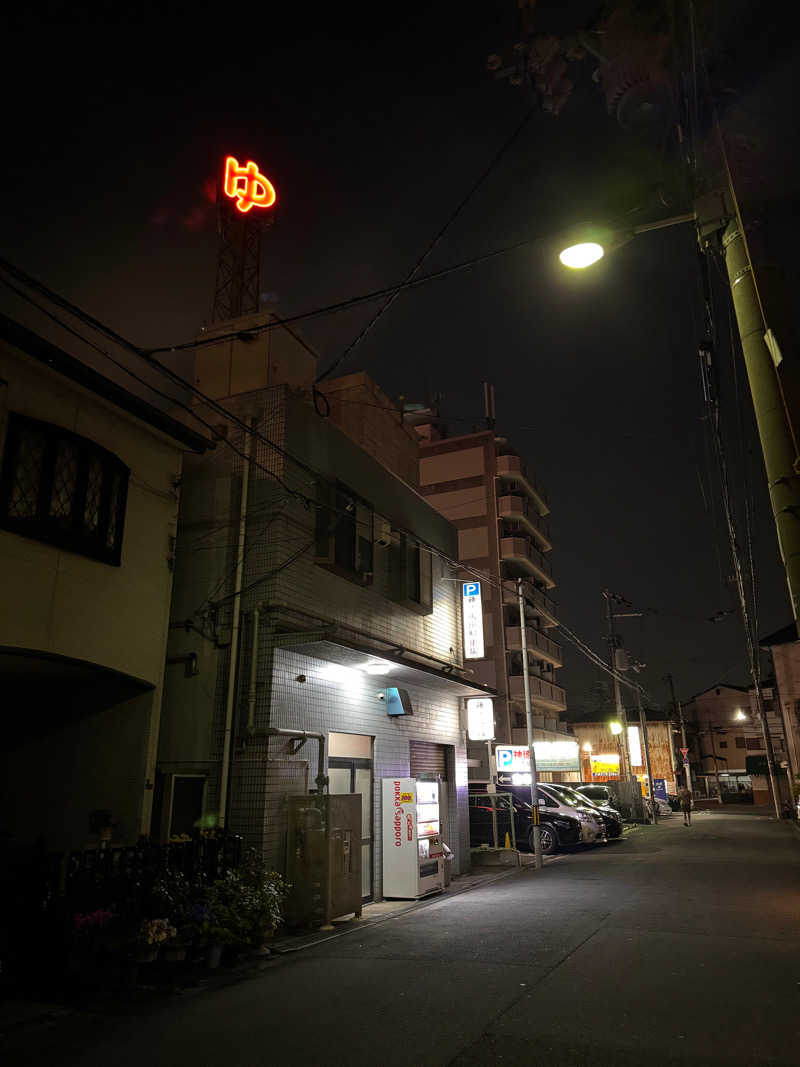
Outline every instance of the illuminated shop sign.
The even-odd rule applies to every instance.
[[[493,740],[494,736],[494,723],[493,700],[485,698],[471,698],[466,701],[468,738],[473,741]]]
[[[644,765],[642,755],[639,731],[638,726],[628,726],[628,742],[631,766],[640,767]]]
[[[484,645],[483,618],[481,596],[481,587],[479,582],[463,582],[462,587],[462,616],[464,651],[464,658],[469,659],[481,659],[485,656]]]
[[[259,170],[255,162],[249,161],[243,166],[239,165],[238,160],[232,156],[228,156],[225,161],[224,183],[223,187],[225,195],[236,201],[236,208],[242,213],[248,213],[253,207],[266,208],[273,206],[276,200],[276,192],[274,186]]]
[[[537,771],[578,771],[580,767],[578,742],[574,741],[543,741],[534,741],[534,749]],[[498,773],[524,773],[530,771],[528,746],[497,746],[496,753],[497,769]]]
[[[615,754],[599,754],[591,756],[590,761],[591,771],[592,775],[618,775],[620,765],[619,756]]]

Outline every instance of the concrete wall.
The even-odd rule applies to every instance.
[[[419,482],[419,440],[415,431],[402,420],[402,409],[394,402],[363,371],[342,377],[324,380],[317,387],[327,398],[330,406],[329,421],[385,467],[409,484],[416,487]]]
[[[172,539],[176,529],[181,452],[178,445],[140,420],[6,345],[0,349],[0,377],[9,383],[0,395],[0,429],[10,411],[62,426],[114,452],[130,469],[121,562],[119,568],[0,529],[0,580],[5,608],[0,614],[0,648],[25,653],[31,677],[14,682],[25,687],[26,699],[5,708],[7,716],[25,716],[36,724],[10,752],[6,735],[0,773],[0,828],[22,839],[42,834],[49,848],[83,847],[88,839],[88,812],[108,808],[117,822],[115,841],[131,842],[148,827],[152,792],[147,786],[154,773],[172,578],[171,565]],[[72,684],[68,670],[75,660],[83,682]],[[115,697],[100,699],[110,676]],[[92,686],[92,676],[101,667],[103,685]],[[67,672],[59,689],[59,671]]]
[[[584,781],[591,781],[590,754],[583,748],[587,743],[591,745],[591,754],[595,756],[606,753],[619,755],[618,738],[612,735],[606,721],[596,723],[573,723],[572,729],[581,749],[582,777]],[[675,778],[671,739],[671,727],[669,723],[659,722],[648,722],[647,727],[652,772],[653,778],[665,778],[668,791],[675,792]],[[633,765],[634,775],[641,776],[646,775],[646,769],[643,763]],[[629,725],[640,725],[629,716]],[[643,745],[640,738],[640,745],[644,761]]]

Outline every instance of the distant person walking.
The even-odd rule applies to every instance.
[[[678,795],[681,809],[683,813],[685,827],[691,825],[692,795],[685,785],[679,791]]]

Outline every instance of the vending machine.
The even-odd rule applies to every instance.
[[[383,870],[383,896],[392,898],[416,899],[441,890],[444,886],[443,851],[439,807],[438,782],[409,778],[383,778],[382,783]]]

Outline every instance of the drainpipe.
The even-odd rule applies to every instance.
[[[315,780],[320,794],[322,794],[327,786],[328,782],[325,772],[325,734],[292,728],[275,728],[271,727],[261,730],[254,730],[253,735],[280,736],[296,739],[304,742],[310,739],[318,741],[318,772]]]
[[[252,613],[252,632],[250,678],[248,697],[248,709],[247,728],[249,734],[254,729],[255,721],[257,666],[260,612],[257,606]]]
[[[218,821],[220,827],[224,827],[226,823],[233,715],[238,659],[240,619],[241,613],[241,592],[244,563],[252,435],[249,431],[245,435],[243,455],[244,459],[242,477],[240,505],[239,527],[233,597],[233,613],[228,681],[225,711],[224,737],[220,773],[220,791]],[[251,424],[254,428],[256,420],[252,419]]]

